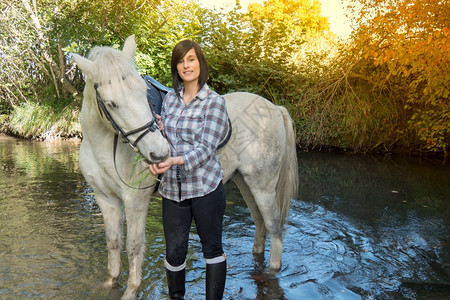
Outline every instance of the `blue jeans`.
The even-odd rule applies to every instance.
[[[193,218],[196,225],[196,229],[201,241],[203,254],[206,259],[211,259],[220,256],[224,253],[222,246],[222,226],[226,203],[224,188],[222,181],[217,188],[212,192],[202,197],[188,199],[178,202],[163,198],[162,206],[164,231],[166,244],[166,260],[172,266],[180,266],[185,262],[188,250],[188,246],[189,232]]]

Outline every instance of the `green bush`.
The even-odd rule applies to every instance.
[[[37,139],[67,138],[80,137],[81,133],[81,128],[79,124],[79,110],[68,104],[61,104],[52,106],[47,104],[39,104],[32,102],[28,102],[15,106],[9,118],[8,131],[12,134],[26,138]]]

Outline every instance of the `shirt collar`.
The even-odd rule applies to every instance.
[[[199,91],[194,99],[197,98],[195,99],[203,100],[207,98],[210,93],[211,90],[210,90],[209,86],[205,83],[201,89]],[[180,98],[184,97],[183,96],[184,90],[184,86],[180,91]]]

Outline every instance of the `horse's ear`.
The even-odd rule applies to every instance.
[[[95,65],[92,61],[81,56],[77,54],[73,53],[71,53],[71,55],[77,65],[81,70],[86,77],[92,79],[93,75],[95,72]]]
[[[133,60],[134,58],[136,50],[135,34],[131,35],[125,40],[122,52]]]

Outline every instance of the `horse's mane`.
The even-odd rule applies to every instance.
[[[139,75],[135,67],[133,59],[126,55],[122,51],[109,47],[94,47],[90,52],[88,58],[96,63],[98,67],[95,77],[91,80],[96,83],[101,84],[108,84],[112,90],[113,94],[116,89],[123,88],[123,84],[129,85],[128,88],[136,88],[140,86],[140,88],[146,88],[145,83]]]

